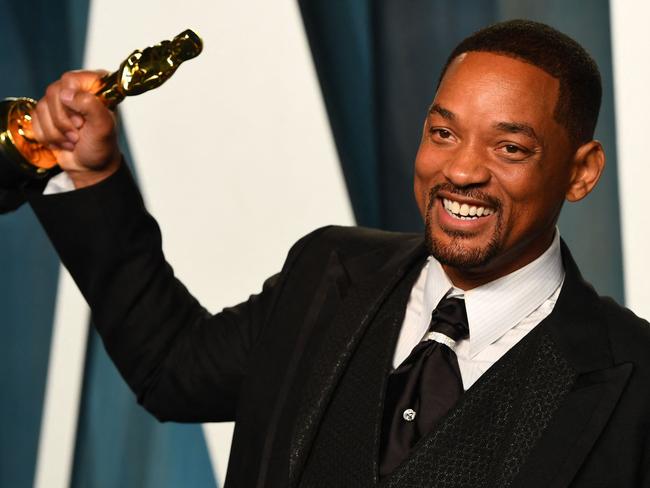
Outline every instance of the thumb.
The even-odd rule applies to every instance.
[[[93,111],[97,110],[97,103],[101,105],[101,103],[95,95],[87,92],[75,90],[69,88],[65,88],[60,91],[59,97],[62,104],[68,109],[84,116],[91,115]]]
[[[80,115],[85,122],[94,125],[104,125],[108,126],[112,125],[113,118],[111,112],[102,102],[99,97],[86,91],[76,91],[69,88],[65,88],[60,91],[59,97],[62,104],[65,108],[74,113]],[[76,123],[74,124],[78,127],[82,124]]]

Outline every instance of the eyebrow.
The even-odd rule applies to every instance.
[[[500,122],[493,125],[496,130],[509,133],[521,133],[539,142],[540,140],[532,126],[524,123],[516,122]],[[437,103],[433,103],[430,107],[428,112],[430,115],[435,113],[447,120],[452,121],[456,119],[456,114],[453,112],[443,107]]]
[[[430,106],[429,110],[429,114],[437,113],[445,119],[448,120],[454,120],[456,116],[454,113],[436,103],[434,103]]]
[[[503,132],[514,133],[521,133],[529,137],[538,141],[539,139],[536,134],[533,128],[529,125],[523,123],[511,122],[499,122],[494,125],[495,129]]]

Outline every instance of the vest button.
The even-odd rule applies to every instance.
[[[410,422],[414,420],[416,416],[416,412],[412,409],[409,408],[409,409],[404,410],[403,415],[403,419],[407,421],[408,422]]]

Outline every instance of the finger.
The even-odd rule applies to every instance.
[[[96,93],[99,89],[101,79],[109,73],[104,70],[98,70],[94,71],[73,71],[64,73],[61,78],[60,83],[63,90],[67,89],[73,92],[82,91],[86,91],[92,93]],[[71,122],[76,129],[81,129],[84,124],[84,119],[76,113],[66,109],[66,112]],[[67,91],[68,100],[72,97]]]
[[[62,146],[62,144],[68,142],[66,138],[53,123],[47,99],[43,99],[37,103],[36,110],[42,136],[42,138],[38,141],[46,145]]]
[[[34,110],[31,114],[32,117],[31,121],[33,134],[37,141],[41,142],[45,141],[45,135],[42,129],[40,122],[40,115],[38,114],[38,110]]]
[[[114,126],[114,120],[113,115],[97,96],[91,93],[85,92],[74,92],[71,90],[63,89],[60,98],[63,105],[69,110],[74,112],[82,117],[85,125],[91,124],[94,132],[109,132],[113,130]]]
[[[46,95],[48,103],[48,107],[52,122],[57,129],[69,142],[76,143],[79,137],[77,133],[77,128],[70,118],[69,112],[62,103],[60,98],[61,90],[61,83],[54,83],[47,88]]]
[[[109,73],[104,70],[98,70],[94,71],[86,70],[80,70],[78,71],[72,71],[64,73],[61,78],[61,83],[63,88],[71,89],[74,91],[83,91],[92,93],[96,93],[101,87],[101,79]]]
[[[82,117],[74,112],[70,114],[70,119],[73,124],[77,129],[81,129],[83,127],[84,121],[83,117]]]

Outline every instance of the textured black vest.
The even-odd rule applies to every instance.
[[[546,332],[543,322],[507,353],[466,392],[456,406],[439,423],[430,434],[421,439],[407,459],[384,479],[378,479],[378,453],[385,384],[411,288],[421,268],[420,262],[394,288],[365,332],[347,366],[325,412],[310,450],[299,484],[300,488],[376,487],[406,488],[441,487],[508,487],[545,429],[563,397],[570,388],[576,376]]]

